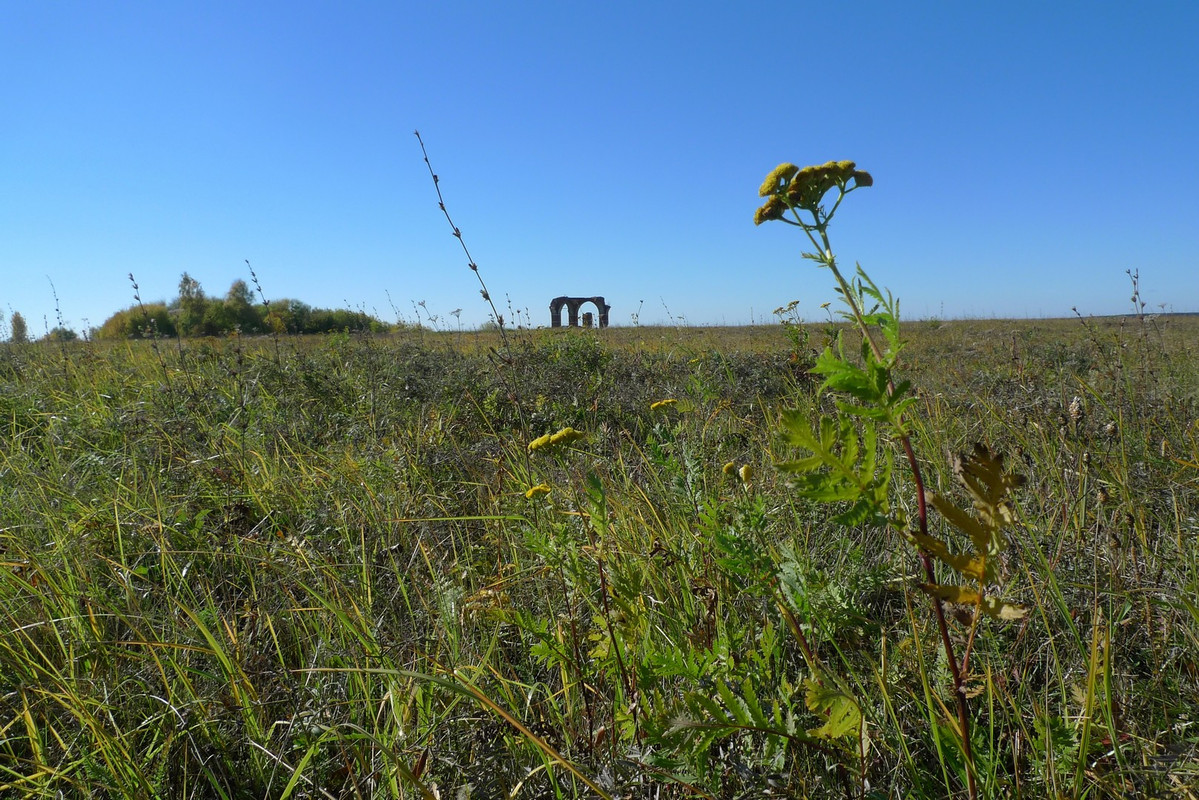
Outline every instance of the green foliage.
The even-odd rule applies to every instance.
[[[78,333],[71,329],[63,326],[57,326],[49,331],[44,338],[44,341],[53,342],[68,342],[75,341],[79,339]]]
[[[807,457],[778,464],[779,469],[793,475],[790,485],[798,496],[817,502],[847,504],[847,508],[835,517],[833,521],[843,525],[885,525],[889,519],[891,471],[889,460],[884,455],[880,462],[876,428],[870,419],[862,423],[860,436],[849,417],[839,419],[821,415],[815,428],[810,427],[806,414],[795,410],[783,412],[784,434],[787,442],[808,452]]]
[[[28,342],[29,338],[27,324],[23,316],[18,312],[13,311],[9,324],[10,332],[10,342],[17,344],[23,344]]]
[[[108,339],[130,339],[164,337],[173,337],[177,335],[175,320],[166,305],[162,303],[149,303],[134,306],[115,313],[106,320],[95,333],[95,338],[103,340]]]
[[[362,311],[317,309],[299,301],[285,298],[261,304],[255,303],[252,291],[243,279],[234,281],[224,299],[207,297],[198,281],[185,272],[181,278],[178,297],[169,303],[141,303],[112,315],[97,329],[96,338],[101,339],[214,336],[226,335],[235,331],[245,334],[277,333],[306,334],[345,332],[387,332],[391,326]]]

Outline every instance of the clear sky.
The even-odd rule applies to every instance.
[[[1149,308],[1199,312],[1199,4],[1083,2],[590,2],[38,2],[0,4],[0,311],[21,311],[35,336],[56,325],[52,281],[67,325],[81,331],[134,302],[126,274],[135,273],[145,300],[173,298],[183,270],[219,296],[253,264],[269,297],[295,297],[316,306],[360,308],[389,320],[433,313],[447,328],[483,322],[489,311],[442,216],[413,131],[420,129],[449,207],[503,312],[509,302],[528,323],[547,324],[554,295],[605,295],[615,324],[667,322],[733,324],[764,320],[792,299],[810,320],[833,295],[829,276],[800,259],[801,234],[779,223],[753,227],[759,182],[777,163],[852,159],[875,176],[875,186],[849,196],[831,230],[842,263],[858,262],[902,299],[907,317],[1054,316],[1119,313],[1130,309],[1127,269],[1138,269]]]

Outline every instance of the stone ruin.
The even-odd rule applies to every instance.
[[[580,307],[587,303],[593,303],[598,311],[598,328],[604,328],[608,327],[610,307],[602,296],[588,297],[575,297],[561,296],[552,300],[549,307],[551,314],[551,327],[562,327],[561,312],[564,305],[568,312],[568,327],[579,327],[580,321]],[[593,320],[592,312],[584,312],[583,317],[583,327],[590,327]]]

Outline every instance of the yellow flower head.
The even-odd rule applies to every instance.
[[[548,484],[543,483],[532,487],[526,491],[525,495],[527,499],[532,499],[540,495],[547,494],[552,490]]]
[[[657,410],[661,408],[666,408],[677,404],[677,399],[669,398],[652,403],[649,410]]]
[[[754,224],[759,225],[765,221],[782,219],[788,208],[786,202],[781,198],[777,196],[773,196],[755,212],[754,219]]]
[[[737,471],[736,462],[730,461],[723,465],[722,469],[722,473],[727,476],[733,475]]]
[[[567,445],[585,437],[584,433],[576,430],[571,427],[566,427],[553,434],[550,438],[550,445]]]
[[[788,207],[814,211],[818,208],[824,195],[836,186],[845,191],[852,180],[855,187],[873,185],[873,180],[869,173],[856,169],[856,162],[844,160],[799,168],[792,164],[781,164],[770,173],[760,188],[760,196],[770,198],[755,213],[755,224],[760,224],[764,221],[781,219]]]
[[[532,452],[540,450],[547,450],[562,445],[567,445],[585,437],[585,434],[570,427],[565,427],[553,434],[546,434],[530,442],[527,451]]]
[[[742,466],[738,472],[739,476],[744,484],[747,486],[752,483],[754,476],[754,471],[752,466],[748,464]]]
[[[798,167],[790,163],[783,163],[776,167],[765,179],[760,188],[759,197],[765,197],[774,195],[792,181],[799,169]]]

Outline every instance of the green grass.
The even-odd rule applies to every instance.
[[[780,438],[781,411],[824,404],[807,369],[830,330],[814,324],[801,342],[779,327],[516,332],[512,351],[496,358],[489,334],[413,332],[390,338],[331,337],[3,347],[0,365],[0,795],[20,797],[449,797],[470,786],[474,797],[719,797],[796,796],[943,797],[965,793],[944,662],[911,549],[888,532],[831,525],[832,510],[796,498],[773,465],[792,457]],[[918,389],[912,424],[930,488],[953,495],[949,456],[983,440],[1025,476],[1003,593],[1032,609],[1021,623],[980,627],[970,664],[973,753],[982,797],[1192,797],[1199,792],[1199,358],[1199,317],[1135,319],[910,322],[901,370]],[[830,719],[805,703],[815,657],[861,709],[862,729],[850,742],[813,733]],[[529,440],[570,425],[588,437],[556,452],[527,452]],[[896,501],[913,503],[906,477],[896,474]],[[752,466],[749,483],[722,468]]]

